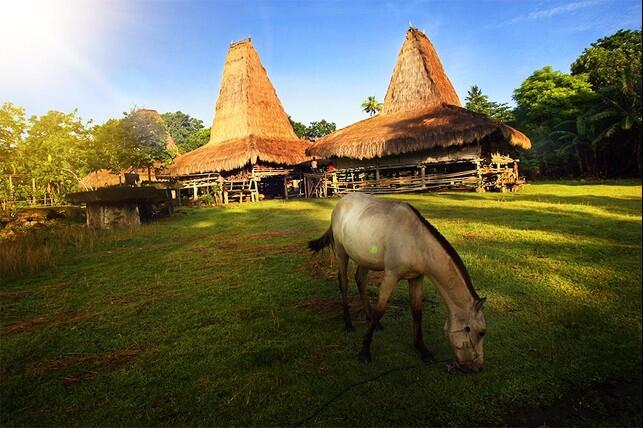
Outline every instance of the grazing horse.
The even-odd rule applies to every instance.
[[[364,362],[371,362],[370,347],[374,331],[378,328],[388,300],[396,284],[402,279],[408,280],[413,323],[414,344],[424,362],[431,362],[433,355],[424,344],[422,332],[423,278],[427,276],[437,288],[449,311],[444,330],[456,357],[456,365],[464,371],[479,371],[483,364],[483,341],[486,325],[482,309],[485,299],[478,296],[472,285],[470,277],[459,255],[446,239],[411,205],[353,192],[343,197],[333,209],[330,228],[318,239],[309,242],[309,248],[315,253],[328,246],[333,246],[338,263],[340,292],[342,297],[345,328],[350,331],[354,330],[349,313],[347,293],[348,278],[347,273],[348,259],[352,259],[358,266],[355,277],[365,312],[370,325],[363,339],[363,346],[358,358]],[[367,277],[369,270],[384,271],[377,304],[372,310],[367,295]]]

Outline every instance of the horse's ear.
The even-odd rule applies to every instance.
[[[483,306],[487,299],[488,298],[485,297],[478,299],[475,304],[475,309],[476,311],[480,311],[483,307]]]

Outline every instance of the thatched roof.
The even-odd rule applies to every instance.
[[[165,123],[160,115],[157,110],[151,109],[136,109],[136,114],[143,117],[147,117],[160,123],[166,130],[167,137],[166,150],[180,155],[180,152],[178,147],[175,143],[172,136],[166,128]]]
[[[381,113],[341,129],[318,140],[307,150],[307,154],[319,158],[342,157],[365,159],[395,155],[440,147],[459,146],[479,142],[488,137],[498,138],[510,145],[525,148],[531,148],[530,140],[522,133],[496,120],[460,107],[460,101],[448,77],[432,44],[422,31],[410,27],[398,58],[386,95]]]
[[[195,173],[228,171],[261,161],[272,163],[292,165],[304,162],[308,159],[304,152],[308,144],[296,136],[281,103],[250,39],[231,44],[226,60],[212,128],[210,140],[207,144],[184,155],[168,168],[173,175],[187,175]]]
[[[78,187],[79,190],[87,190],[113,186],[120,184],[122,179],[122,174],[115,174],[111,171],[104,169],[100,169],[102,170],[92,172],[81,178]]]

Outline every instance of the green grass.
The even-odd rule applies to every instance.
[[[290,426],[348,385],[390,369],[420,362],[412,346],[407,284],[399,283],[383,321],[386,329],[374,335],[372,365],[361,365],[356,358],[366,323],[356,321],[357,333],[344,333],[333,266],[328,255],[312,258],[305,249],[306,240],[318,237],[328,227],[330,212],[336,200],[271,201],[213,209],[185,209],[174,218],[131,231],[99,232],[86,248],[69,248],[53,269],[0,282],[0,324],[1,425],[263,425]],[[394,197],[412,202],[450,240],[462,257],[480,294],[489,298],[486,307],[485,371],[475,375],[447,374],[442,364],[400,371],[356,387],[307,424],[312,425],[495,425],[514,422],[551,405],[565,403],[585,390],[592,401],[590,415],[561,416],[566,423],[581,425],[641,425],[640,404],[628,399],[616,410],[608,408],[599,392],[604,385],[641,385],[641,184],[617,182],[603,185],[531,184],[518,194],[450,193]],[[426,283],[425,340],[439,359],[452,356],[442,330],[446,312],[433,287]],[[359,319],[356,288],[351,281],[354,319]],[[376,294],[376,277],[369,292]]]

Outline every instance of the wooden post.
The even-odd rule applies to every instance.
[[[32,205],[35,205],[36,203],[36,185],[35,178],[32,178]]]
[[[426,189],[426,171],[425,173],[426,168],[424,165],[421,167],[422,185],[422,189]]]
[[[198,199],[198,189],[197,185],[193,185],[193,199],[196,200]]]
[[[309,192],[308,191],[307,178],[305,174],[304,174],[303,178],[304,190],[304,194],[305,198],[306,198],[310,197],[308,196]]]
[[[288,176],[284,175],[284,180],[283,178],[284,184],[284,193],[285,199],[288,199],[288,192],[287,177]]]
[[[327,178],[326,173],[324,173],[323,178],[323,197],[327,197],[327,192],[328,182]]]

